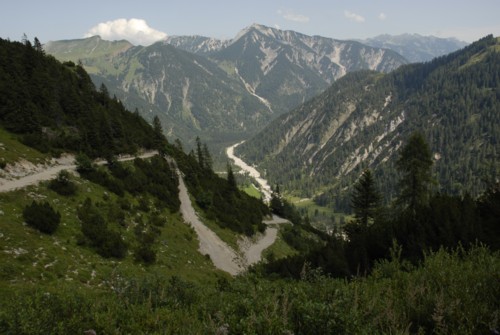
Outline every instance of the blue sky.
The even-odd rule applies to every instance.
[[[127,38],[136,44],[147,44],[166,35],[201,35],[226,39],[234,37],[238,31],[254,23],[258,23],[287,30],[293,30],[310,35],[318,35],[340,39],[366,38],[385,33],[390,34],[414,33],[444,37],[456,37],[467,42],[471,42],[489,33],[500,36],[500,0],[419,0],[343,0],[249,0],[245,1],[227,0],[168,0],[158,1],[138,0],[134,1],[84,0],[45,0],[7,0],[0,5],[0,37],[19,41],[24,33],[31,39],[36,36],[43,43],[53,40],[81,38],[97,32],[105,39]]]

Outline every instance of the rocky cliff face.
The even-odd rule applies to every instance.
[[[201,36],[194,35],[192,36],[168,36],[165,40],[165,42],[172,45],[177,48],[196,54],[205,55],[218,51],[231,42],[227,40],[221,40],[213,38]]]
[[[324,90],[337,79],[352,71],[367,69],[385,72],[389,72],[407,62],[401,55],[389,50],[370,47],[354,41],[343,41],[317,36],[309,36],[292,31],[286,31],[255,24],[241,31],[233,40],[219,50],[210,54],[211,58],[235,73],[246,86],[249,91],[269,102],[275,112],[279,114],[288,111]]]

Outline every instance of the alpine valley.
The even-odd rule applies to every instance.
[[[253,24],[228,41],[198,36],[172,36],[148,46],[135,46],[127,41],[107,41],[99,37],[41,43],[38,38],[16,41],[0,38],[0,335],[133,334],[498,334],[500,330],[500,177],[500,38],[489,35],[463,48],[455,41],[414,35],[384,36],[363,43],[301,34]],[[266,185],[266,178],[275,188],[262,195],[254,185]],[[248,174],[237,173],[228,156]],[[425,63],[410,63],[410,59],[426,59]],[[350,12],[351,19],[365,20]],[[109,24],[132,22],[120,19]]]
[[[157,115],[165,126],[168,137],[192,142],[197,135],[211,142],[233,142],[247,138],[261,129],[274,118],[320,93],[336,80],[349,72],[364,69],[388,72],[408,62],[403,57],[391,50],[371,47],[354,41],[342,41],[316,36],[312,37],[291,31],[284,31],[255,24],[241,31],[236,37],[229,41],[221,41],[199,36],[172,37],[147,47],[134,46],[126,41],[108,42],[96,36],[87,39],[49,42],[44,46],[45,51],[62,61],[82,62],[98,88],[102,83],[130,109],[138,108],[140,113],[150,120]]]
[[[435,163],[436,189],[454,194],[470,193],[476,195],[497,179],[500,168],[498,137],[500,133],[500,76],[499,39],[489,36],[463,49],[426,63],[406,65],[388,74],[366,71],[349,74],[337,81],[323,93],[290,112],[278,118],[252,139],[237,148],[237,152],[248,161],[257,165],[266,172],[269,180],[302,197],[314,197],[318,204],[334,206],[339,210],[348,211],[351,186],[365,168],[373,169],[386,199],[390,200],[394,195],[397,177],[394,164],[400,147],[412,132],[420,131],[429,142]]]

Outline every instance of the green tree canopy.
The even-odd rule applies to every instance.
[[[369,223],[373,221],[381,198],[380,194],[376,188],[373,176],[371,170],[367,169],[363,173],[355,185],[353,194],[351,200],[351,206],[354,212],[356,222],[366,227],[367,227]]]
[[[59,212],[55,211],[49,203],[45,201],[41,203],[34,201],[31,204],[26,206],[23,211],[23,217],[27,224],[35,228],[44,233],[49,234],[54,233],[60,224],[61,216]]]
[[[431,151],[427,142],[421,133],[415,132],[410,137],[406,145],[402,148],[399,158],[396,163],[397,168],[402,175],[400,182],[400,193],[398,202],[415,213],[417,207],[428,204],[430,187],[434,182],[431,171],[433,162],[431,156]]]

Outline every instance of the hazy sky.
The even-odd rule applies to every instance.
[[[20,40],[24,32],[31,39],[36,36],[44,43],[50,40],[71,39],[97,34],[106,39],[127,39],[136,44],[148,44],[167,35],[200,35],[226,39],[234,37],[238,31],[254,23],[258,23],[287,30],[293,30],[310,35],[318,35],[340,39],[372,37],[379,34],[415,33],[443,37],[456,37],[469,43],[488,34],[500,35],[500,0],[318,0],[249,0],[245,1],[229,0],[137,0],[133,1],[87,0],[74,1],[70,0],[4,0],[0,6],[0,37],[5,39]]]

